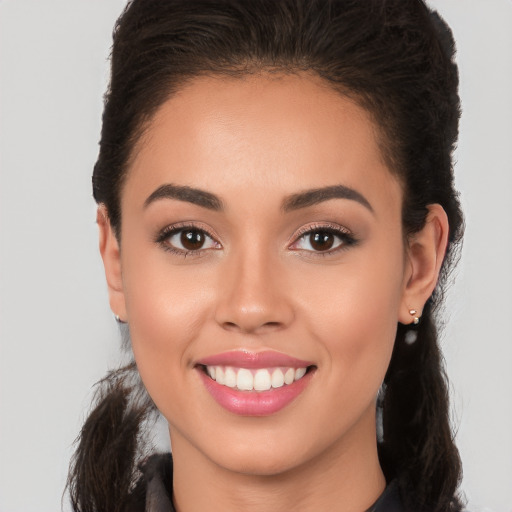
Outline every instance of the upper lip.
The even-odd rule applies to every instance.
[[[253,352],[245,350],[235,350],[208,356],[197,361],[196,365],[213,366],[228,366],[251,369],[278,367],[282,367],[305,368],[313,365],[314,363],[296,358],[279,352],[271,351]]]

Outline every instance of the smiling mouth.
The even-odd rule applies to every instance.
[[[199,365],[200,369],[213,380],[218,384],[224,386],[241,391],[267,391],[284,387],[302,379],[306,374],[316,368],[312,365],[307,367],[293,368],[295,367],[276,367],[252,369],[218,365]]]

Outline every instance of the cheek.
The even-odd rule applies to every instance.
[[[316,320],[314,329],[325,342],[327,351],[332,359],[342,364],[346,371],[351,373],[360,369],[369,375],[385,372],[388,364],[396,333],[396,314],[398,302],[394,298],[387,295],[380,300],[373,287],[365,293],[358,289],[358,293],[351,293],[347,286],[347,294],[332,302],[335,306],[327,307],[320,311]]]
[[[212,300],[208,287],[204,285],[206,276],[199,266],[194,270],[187,266],[171,268],[166,253],[158,254],[155,250],[147,253],[125,251],[128,256],[123,263],[125,297],[133,351],[140,373],[150,393],[153,382],[164,384],[164,388],[189,365],[192,359],[191,351],[207,316],[205,312],[209,310]]]
[[[349,265],[333,268],[332,274],[326,273],[321,279],[304,276],[308,283],[314,283],[301,305],[304,314],[309,320],[308,330],[317,337],[325,352],[325,356],[335,370],[331,374],[333,379],[337,379],[357,393],[364,390],[373,394],[379,387],[387,370],[393,349],[402,294],[403,264],[403,256],[396,251],[391,252],[387,257],[381,253],[381,258],[372,257],[372,252],[368,258],[362,250]]]

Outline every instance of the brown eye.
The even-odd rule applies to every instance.
[[[180,241],[183,248],[191,251],[198,250],[202,248],[205,242],[206,237],[204,232],[196,230],[185,230],[181,232]]]
[[[299,250],[314,253],[335,253],[337,249],[347,248],[358,243],[351,233],[341,228],[333,227],[324,227],[320,226],[303,232],[289,248],[293,250]]]
[[[222,246],[205,231],[201,229],[192,227],[186,228],[167,229],[161,234],[157,240],[158,243],[163,245],[167,249],[180,254],[185,254],[197,252],[207,249],[218,249]]]
[[[316,251],[326,251],[330,249],[334,246],[335,240],[335,235],[329,232],[323,231],[318,231],[312,233],[308,235],[310,244],[312,248]]]

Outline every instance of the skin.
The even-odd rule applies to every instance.
[[[448,226],[442,207],[432,204],[425,228],[405,243],[401,223],[402,188],[380,155],[376,128],[366,110],[328,87],[318,78],[305,74],[280,76],[262,74],[241,79],[205,77],[194,80],[159,108],[135,150],[121,197],[122,225],[120,247],[103,206],[99,207],[100,248],[104,261],[112,310],[129,323],[134,354],[146,388],[169,424],[174,461],[174,498],[177,510],[262,511],[365,510],[378,498],[386,484],[376,455],[375,399],[391,358],[397,322],[411,323],[410,309],[420,310],[435,286],[446,246]],[[238,416],[223,409],[209,396],[194,366],[200,358],[235,349],[276,351],[315,363],[316,370],[302,395],[278,413],[262,417]],[[292,211],[283,211],[282,204],[290,195],[335,184],[352,188],[365,197],[372,209],[352,199],[335,198]],[[185,222],[211,233],[203,250],[185,255],[166,251],[179,237],[155,242],[163,228]],[[144,205],[149,196],[163,184],[194,187],[217,195],[225,209],[214,211],[185,201],[163,198]],[[333,251],[315,251],[304,231],[326,226],[349,231],[356,244],[335,236]]]

